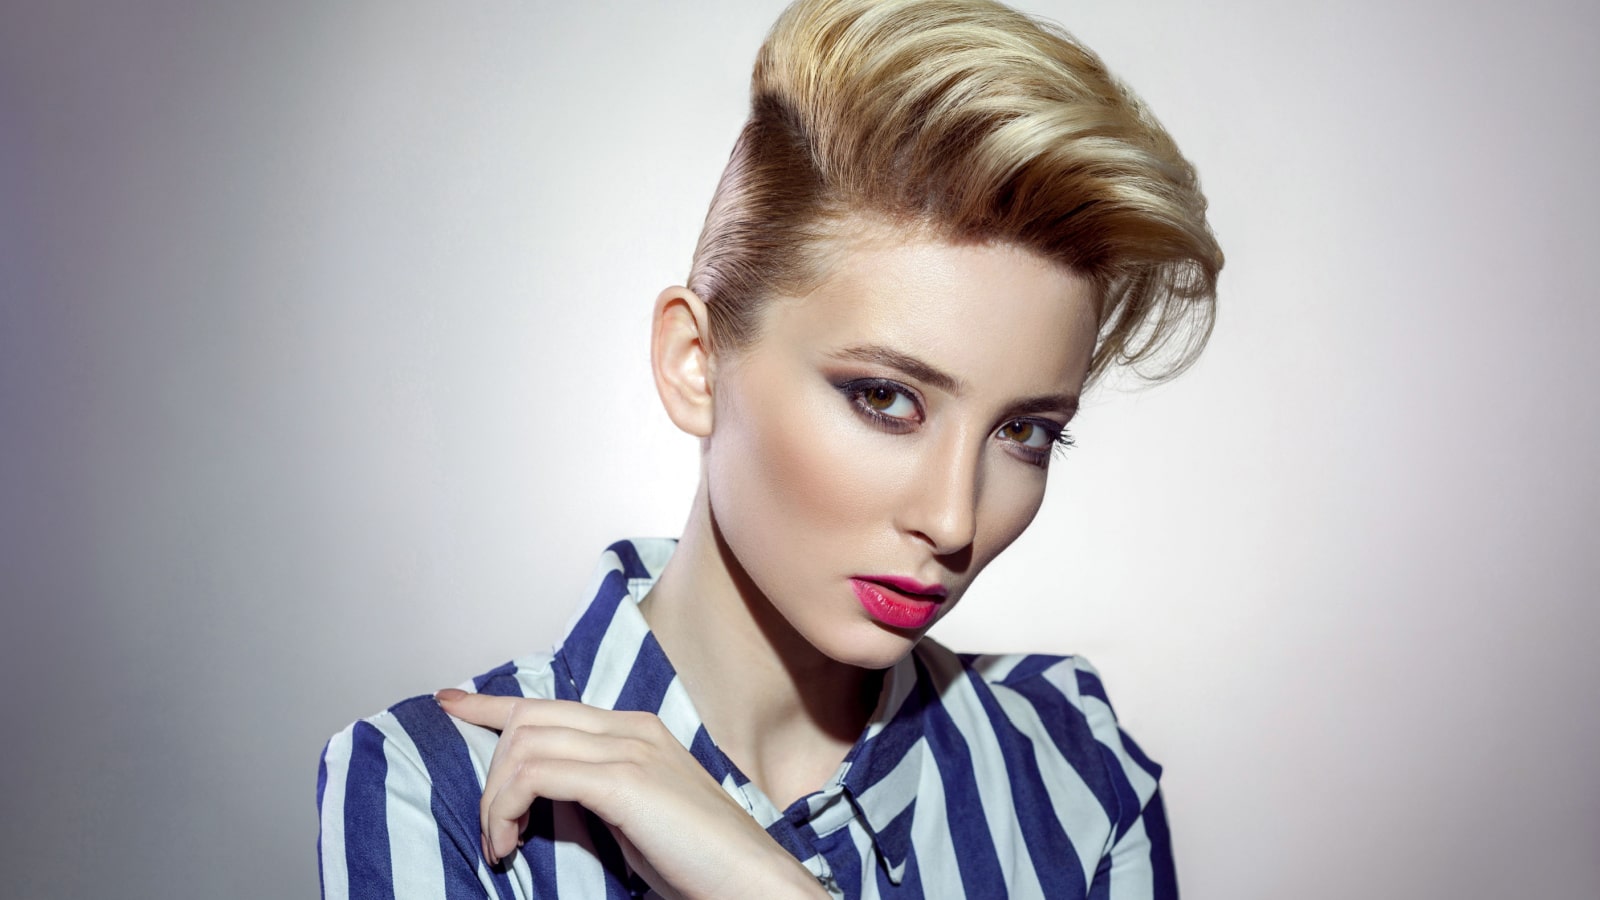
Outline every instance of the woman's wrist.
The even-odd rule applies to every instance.
[[[818,900],[831,897],[818,878],[797,859],[773,841],[768,848],[761,865],[750,872],[739,892],[741,898],[759,896],[769,900]]]
[[[761,886],[760,894],[772,900],[780,897],[786,900],[820,900],[831,897],[818,878],[801,864],[790,857],[792,865],[788,867],[788,877],[778,885],[768,884]]]

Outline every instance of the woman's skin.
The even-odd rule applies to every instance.
[[[810,294],[769,302],[756,341],[729,353],[711,348],[706,307],[687,288],[668,288],[655,305],[652,358],[658,391],[674,424],[702,440],[700,484],[679,546],[641,608],[715,742],[780,808],[826,784],[866,725],[876,702],[881,671],[905,656],[930,625],[953,607],[980,571],[1025,530],[1040,506],[1055,440],[1075,412],[1097,333],[1093,291],[1086,279],[1031,252],[1005,244],[955,244],[863,225]],[[482,813],[489,859],[510,854],[534,797],[576,801],[613,825],[655,888],[688,897],[747,896],[793,884],[797,896],[819,896],[816,882],[731,799],[652,715],[585,708],[578,704],[440,692],[450,714],[503,732],[488,775]]]

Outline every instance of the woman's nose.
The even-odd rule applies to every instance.
[[[957,553],[971,545],[975,537],[977,511],[981,488],[980,449],[969,445],[974,443],[962,436],[956,436],[962,438],[943,441],[929,449],[918,474],[911,484],[902,526],[927,543],[935,555],[943,556]]]

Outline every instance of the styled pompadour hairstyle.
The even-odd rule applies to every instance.
[[[872,220],[957,243],[1005,242],[1032,250],[1089,278],[1098,292],[1100,332],[1089,370],[1092,381],[1114,365],[1126,365],[1148,380],[1165,380],[1192,364],[1212,330],[1216,281],[1224,257],[1205,220],[1206,203],[1194,171],[1165,130],[1092,53],[1060,29],[989,0],[798,0],[781,15],[758,54],[753,73],[750,112],[717,189],[698,244],[688,286],[708,304],[713,347],[736,350],[759,337],[761,305],[772,297],[804,294],[821,278],[827,241],[854,220]]]

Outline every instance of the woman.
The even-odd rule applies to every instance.
[[[679,541],[622,541],[606,551],[588,604],[554,652],[517,660],[435,698],[414,698],[350,727],[329,742],[319,783],[323,885],[326,896],[756,896],[1175,897],[1156,768],[1119,729],[1094,669],[1075,657],[956,655],[922,636],[1033,518],[1085,383],[1115,364],[1165,363],[1168,376],[1190,361],[1207,334],[1220,259],[1193,173],[1166,134],[1086,51],[1061,34],[986,0],[801,0],[783,14],[756,60],[751,113],[713,200],[687,286],[666,289],[655,303],[652,360],[657,388],[671,421],[701,441],[700,485]]]

